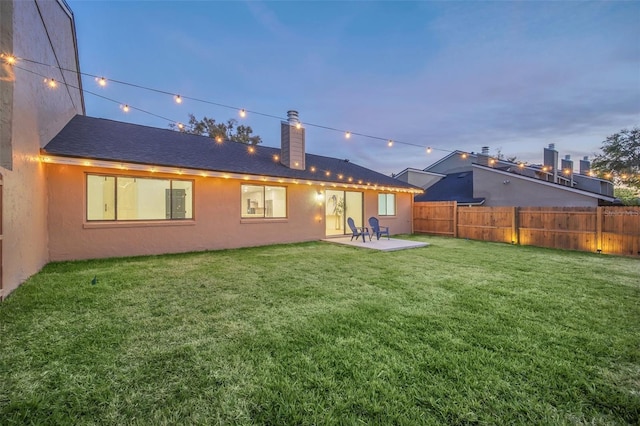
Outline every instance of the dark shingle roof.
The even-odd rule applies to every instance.
[[[484,202],[484,198],[473,198],[473,173],[469,171],[455,173],[448,174],[442,179],[433,185],[427,188],[425,193],[414,197],[414,201],[418,202],[429,201],[456,201],[461,204],[476,204]]]
[[[320,181],[347,183],[350,177],[356,183],[361,180],[365,184],[412,189],[420,189],[414,186],[342,159],[306,154],[306,170],[293,170],[274,160],[274,155],[280,155],[280,148],[256,146],[254,154],[248,153],[248,145],[227,141],[219,144],[207,137],[188,134],[175,131],[91,117],[76,115],[43,149],[44,155],[61,156],[106,161],[123,162],[211,171],[248,174]],[[330,171],[332,175],[326,176],[325,171]],[[339,179],[337,175],[343,175],[343,179]],[[316,172],[310,171],[313,166]]]

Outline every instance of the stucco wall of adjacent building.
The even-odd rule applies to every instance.
[[[542,183],[538,180],[534,181],[514,174],[474,167],[473,174],[473,195],[477,198],[485,198],[484,206],[557,207],[569,206],[574,207],[597,207],[598,203],[597,198],[570,191],[551,183]]]
[[[78,74],[60,69],[76,70],[78,65],[73,16],[63,3],[51,0],[11,1],[11,8],[3,6],[1,38],[3,46],[11,45],[11,53],[19,58],[16,66],[3,65],[0,91],[3,95],[1,116],[2,132],[7,132],[6,124],[10,122],[10,131],[2,139],[2,152],[4,156],[0,169],[3,179],[2,293],[2,299],[30,276],[38,271],[49,259],[48,250],[47,196],[44,165],[39,162],[39,150],[76,114],[84,114],[84,109]],[[54,90],[45,85],[41,74],[59,82]],[[20,58],[27,59],[56,66],[50,67],[31,63]],[[11,94],[11,100],[5,99],[5,94]],[[25,68],[33,72],[23,71],[17,67]],[[4,13],[11,10],[11,18]]]
[[[86,173],[102,173],[111,175],[150,176],[144,172],[114,173],[114,170],[55,164],[47,164],[47,180],[49,196],[49,251],[51,261],[172,253],[221,249],[316,240],[325,238],[325,205],[317,199],[318,191],[324,192],[323,186],[287,184],[288,214],[287,219],[241,219],[241,185],[252,181],[156,174],[152,177],[194,180],[194,220],[113,223],[86,221]],[[380,217],[381,224],[391,227],[391,233],[411,233],[412,194],[400,193],[397,197],[397,215],[393,217]],[[364,191],[365,221],[371,216],[377,216],[377,191]],[[252,183],[261,185],[265,182],[258,181]]]

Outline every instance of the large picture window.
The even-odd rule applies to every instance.
[[[242,218],[283,218],[287,217],[287,196],[285,187],[254,185],[241,185],[242,196],[241,215]]]
[[[135,177],[94,175],[88,174],[87,179],[87,221],[169,220],[193,218],[193,181],[181,180],[145,178]]]
[[[378,216],[392,216],[396,215],[396,199],[395,194],[378,194]]]

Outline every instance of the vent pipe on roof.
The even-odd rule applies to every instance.
[[[280,162],[285,166],[292,169],[301,170],[305,170],[305,130],[302,126],[299,119],[298,111],[290,110],[287,113],[287,121],[281,121],[281,151]]]
[[[489,146],[483,146],[481,150],[482,154],[487,155],[489,155]]]

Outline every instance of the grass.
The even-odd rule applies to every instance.
[[[640,262],[636,259],[425,236],[409,236],[432,244],[426,248],[384,253],[318,242],[189,254],[49,264],[0,305],[0,424],[445,424],[639,424],[640,415]]]

